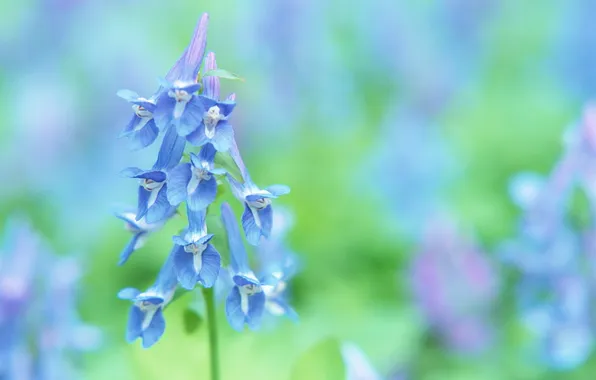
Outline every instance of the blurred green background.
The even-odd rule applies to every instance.
[[[257,184],[285,183],[293,192],[278,201],[296,215],[288,244],[302,259],[302,269],[292,282],[292,302],[301,318],[299,325],[284,320],[262,331],[237,333],[228,326],[222,308],[218,309],[223,379],[287,379],[301,353],[327,337],[356,343],[382,375],[406,368],[413,379],[591,379],[596,369],[595,357],[571,372],[552,372],[525,356],[520,347],[527,337],[516,318],[510,283],[515,277],[502,268],[501,297],[495,307],[498,338],[488,351],[467,355],[451,352],[431,333],[410,292],[409,269],[423,230],[436,211],[446,212],[483,246],[498,267],[492,251],[499,242],[513,234],[518,213],[507,196],[507,180],[521,169],[547,173],[560,153],[563,128],[578,119],[596,84],[596,34],[590,23],[596,7],[593,1],[485,0],[259,1],[136,1],[30,0],[0,5],[0,174],[0,221],[17,212],[26,213],[57,253],[79,253],[87,273],[81,285],[80,311],[85,321],[104,329],[103,348],[84,357],[85,379],[207,379],[208,350],[204,323],[192,334],[185,333],[182,315],[191,294],[166,309],[167,330],[161,341],[149,351],[123,341],[129,304],[116,298],[119,289],[129,286],[144,288],[150,285],[171,247],[170,236],[185,226],[179,218],[158,233],[123,268],[115,265],[129,235],[111,214],[113,204],[135,202],[135,184],[118,177],[123,166],[149,166],[156,152],[128,152],[125,142],[115,138],[128,120],[130,109],[114,95],[122,87],[149,94],[186,46],[200,14],[210,13],[208,50],[216,52],[219,66],[241,75],[246,82],[223,82],[223,92],[237,92],[238,107],[233,122],[246,163]],[[421,130],[425,132],[412,140],[403,137]]]

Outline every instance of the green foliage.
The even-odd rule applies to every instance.
[[[305,352],[299,357],[292,370],[291,380],[344,380],[346,376],[345,364],[341,355],[340,344],[338,340],[334,338],[328,338],[318,343]]]

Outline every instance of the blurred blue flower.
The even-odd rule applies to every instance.
[[[82,323],[78,315],[76,302],[81,273],[79,262],[75,259],[59,257],[52,254],[26,220],[19,218],[8,219],[3,247],[0,251],[0,339],[0,378],[5,379],[35,378],[46,379],[80,379],[79,369],[72,359],[73,354],[95,349],[100,345],[101,335],[97,328]]]
[[[588,104],[582,121],[568,129],[564,136],[564,153],[549,175],[544,177],[533,174],[523,173],[512,178],[510,188],[511,197],[523,212],[517,235],[503,244],[501,250],[502,259],[521,273],[522,277],[518,284],[516,293],[521,320],[535,338],[533,348],[539,359],[549,367],[565,370],[573,369],[585,362],[594,349],[595,337],[592,323],[593,313],[592,300],[595,277],[585,270],[586,264],[594,261],[593,251],[596,209],[594,181],[596,173],[593,169],[596,157],[596,108]],[[572,223],[569,216],[572,199],[578,189],[583,191],[588,201],[590,218],[585,226]]]
[[[129,300],[134,302],[130,309],[126,337],[127,341],[130,343],[141,337],[143,348],[148,348],[155,344],[161,337],[165,330],[165,320],[163,314],[163,308],[171,301],[177,286],[177,279],[173,261],[174,249],[162,267],[155,283],[148,289],[144,293],[134,288],[126,288],[121,290],[118,294],[119,299]]]
[[[195,121],[195,129],[187,134],[187,139],[193,146],[202,146],[207,143],[211,143],[217,151],[226,152],[230,149],[234,136],[234,131],[228,119],[235,106],[235,102],[230,100],[218,101],[208,97],[200,95],[198,99],[203,111],[198,120],[198,128],[196,127],[197,123]]]
[[[227,203],[223,203],[221,209],[222,220],[227,233],[230,252],[231,268],[230,275],[233,283],[233,287],[226,300],[226,314],[228,321],[233,328],[238,331],[242,331],[245,323],[252,329],[257,329],[261,322],[265,306],[265,294],[260,282],[248,265],[248,259],[246,251],[242,242],[240,234],[233,211]]]
[[[356,345],[350,342],[346,342],[341,345],[341,353],[346,369],[346,380],[381,380],[382,378],[371,364],[362,350]]]
[[[484,253],[468,240],[460,236],[452,224],[441,219],[431,226],[422,242],[422,247],[413,261],[411,271],[411,283],[414,295],[421,311],[430,325],[442,338],[449,347],[462,352],[474,352],[486,349],[492,342],[494,330],[490,315],[499,290],[498,277],[494,268]]]
[[[147,223],[143,217],[138,221],[136,213],[131,211],[119,212],[115,214],[116,217],[124,221],[126,229],[130,231],[133,235],[130,241],[121,253],[118,265],[123,265],[134,251],[142,247],[147,237],[150,233],[160,229],[170,217],[176,214],[176,210],[173,206],[164,220],[154,223]]]
[[[206,144],[202,148],[198,156],[193,153],[190,154],[190,163],[182,163],[171,170],[168,174],[168,183],[167,198],[171,205],[177,205],[186,200],[190,210],[195,211],[203,210],[215,200],[217,189],[217,181],[214,175],[224,174],[226,170],[214,168],[214,159],[216,152],[212,144]]]
[[[174,236],[173,240],[176,245],[174,249],[174,263],[177,276],[179,282],[182,287],[190,290],[194,288],[197,282],[200,282],[202,286],[208,288],[214,285],[219,273],[221,260],[219,253],[209,242],[213,238],[213,234],[207,234],[206,218],[206,210],[198,211],[192,211],[189,207],[188,211],[189,227],[185,230],[181,236]]]

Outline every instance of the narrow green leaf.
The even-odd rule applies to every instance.
[[[213,76],[218,77],[224,79],[234,80],[238,80],[244,82],[244,78],[241,77],[235,74],[223,69],[215,69],[213,70],[208,71],[202,75],[204,76],[202,77]]]
[[[345,365],[341,356],[340,345],[336,338],[328,338],[318,343],[300,356],[292,369],[291,380],[310,380],[314,379],[337,380],[344,380],[346,377]]]

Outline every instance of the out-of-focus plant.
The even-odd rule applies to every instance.
[[[81,374],[78,364],[80,353],[98,348],[101,337],[98,329],[80,322],[76,308],[77,292],[81,271],[79,264],[74,258],[55,256],[26,220],[19,217],[14,217],[8,221],[0,256],[0,378],[29,380],[38,379],[79,379]]]
[[[523,212],[516,237],[503,244],[502,258],[522,275],[517,288],[517,299],[521,319],[533,337],[532,351],[549,367],[560,369],[572,369],[584,363],[594,348],[593,318],[594,314],[593,300],[596,283],[593,270],[594,233],[596,229],[596,173],[594,166],[596,155],[596,108],[592,105],[586,107],[583,120],[566,131],[564,141],[565,145],[563,154],[549,175],[543,176],[533,173],[522,173],[512,179],[510,187],[511,197]]]
[[[145,98],[129,90],[120,90],[118,95],[131,103],[134,112],[122,135],[130,140],[132,149],[142,149],[152,144],[163,134],[156,162],[151,169],[127,168],[121,173],[139,181],[137,211],[119,214],[133,234],[133,238],[121,254],[121,263],[125,263],[149,232],[156,230],[175,214],[182,203],[186,203],[187,228],[173,238],[173,247],[154,284],[145,291],[129,288],[121,290],[118,297],[132,301],[126,339],[131,342],[140,338],[144,348],[152,347],[165,332],[164,308],[175,300],[176,289],[193,290],[198,283],[202,289],[208,321],[211,352],[211,375],[214,380],[219,378],[217,345],[216,308],[213,288],[217,281],[227,294],[225,309],[228,321],[235,330],[242,331],[246,323],[251,329],[258,329],[265,313],[296,318],[296,314],[287,302],[285,295],[287,282],[293,274],[295,266],[291,256],[286,254],[280,240],[270,240],[274,226],[272,200],[291,191],[287,186],[277,184],[262,189],[253,182],[239,152],[229,117],[236,106],[234,93],[220,101],[220,78],[240,79],[235,75],[217,67],[214,52],[206,55],[203,73],[199,75],[205,53],[208,15],[204,14],[199,20],[191,42],[152,96]],[[232,208],[225,201],[221,206],[221,219],[227,233],[230,261],[228,268],[222,269],[220,252],[211,242],[214,235],[207,232],[207,216],[219,210],[213,206],[220,191],[218,187],[225,177],[233,194],[244,208],[241,220],[246,239],[249,244],[260,248],[260,270],[258,274],[252,269]],[[185,155],[187,143],[194,147]],[[284,232],[280,232],[276,239],[282,239]]]

